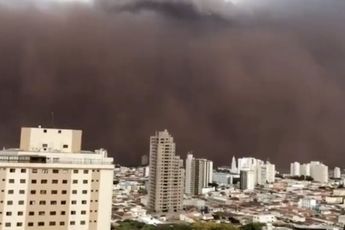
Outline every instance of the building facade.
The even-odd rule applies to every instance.
[[[202,193],[202,189],[205,188],[209,187],[209,183],[212,183],[213,179],[212,174],[213,176],[213,162],[206,159],[204,159],[194,158],[192,154],[188,154],[186,160],[186,172],[185,189],[185,193],[191,195],[199,195]]]
[[[175,144],[173,138],[166,129],[165,131],[156,132],[156,134],[150,138],[150,163],[149,186],[149,196],[148,207],[149,211],[157,213],[169,213],[178,212],[183,209],[184,177],[183,160],[175,154]]]
[[[0,200],[0,229],[20,230],[25,229],[52,229],[56,230],[73,229],[77,230],[100,229],[109,229],[111,221],[112,188],[113,174],[113,159],[108,157],[106,151],[102,149],[94,152],[88,151],[81,151],[81,142],[82,130],[49,129],[38,127],[40,128],[22,128],[19,149],[5,149],[0,152],[0,181],[1,185]]]
[[[290,164],[290,175],[293,176],[299,176],[301,175],[300,170],[300,163],[298,162],[294,162]]]
[[[241,190],[247,190],[251,191],[255,189],[255,172],[254,170],[246,169],[240,171],[240,186]]]

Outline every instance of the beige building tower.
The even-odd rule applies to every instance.
[[[20,149],[5,149],[0,152],[0,230],[97,230],[110,229],[111,217],[113,170],[113,159],[108,157],[106,150],[86,151],[81,151],[81,144],[82,130],[50,129],[38,127],[39,128],[22,128],[21,132]]]
[[[163,131],[156,132],[156,134],[150,138],[150,164],[149,187],[149,194],[148,209],[153,212],[160,213],[172,213],[182,210],[183,195],[184,189],[184,177],[183,160],[175,154],[175,144],[172,136],[168,133],[167,129]]]

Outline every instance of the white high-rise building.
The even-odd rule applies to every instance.
[[[229,170],[233,173],[238,173],[237,165],[235,156],[233,156],[231,164],[231,169]]]
[[[241,170],[248,169],[256,169],[258,165],[263,164],[263,161],[255,158],[249,157],[245,157],[243,158],[239,158],[238,161],[238,171],[240,172]]]
[[[212,183],[213,179],[212,177],[213,173],[213,162],[206,159],[204,159],[194,158],[192,154],[188,154],[187,156],[186,163],[186,182],[185,184],[186,188],[185,190],[186,194],[198,195],[202,193],[202,189],[205,188],[209,187],[209,183]]]
[[[1,222],[0,229],[7,230],[28,230],[33,229],[38,230],[73,229],[84,230],[93,229],[97,230],[110,229],[111,220],[113,171],[114,167],[112,158],[108,157],[106,151],[102,149],[94,152],[81,150],[82,131],[77,130],[39,128],[21,128],[20,149],[5,149],[0,152],[0,181],[2,190],[0,194],[0,212]]]
[[[248,190],[250,191],[255,189],[255,170],[245,169],[240,171],[240,188],[243,190]]]
[[[333,177],[337,179],[341,178],[341,169],[339,167],[335,167],[334,169],[334,173]]]
[[[261,164],[257,166],[257,184],[262,185],[269,183],[273,183],[275,180],[275,173],[276,173],[275,169],[275,165],[270,163],[271,162],[266,162],[265,164]]]
[[[183,168],[183,160],[175,154],[175,144],[173,138],[166,129],[165,131],[156,132],[155,135],[150,137],[150,164],[149,187],[149,193],[148,208],[151,212],[162,213],[170,212],[169,213],[181,211],[182,210],[185,178],[184,177],[185,172]]]
[[[293,162],[295,163],[291,163],[290,166],[290,175],[293,176],[299,176],[301,175],[300,170],[300,163],[298,162]]]
[[[311,163],[310,161],[310,172],[311,176],[314,180],[315,181],[323,183],[327,183],[329,178],[328,175],[328,166],[325,165],[320,162],[316,161],[312,161]]]
[[[310,165],[311,164],[308,163],[300,165],[300,175],[305,176],[310,176]]]
[[[187,156],[185,164],[185,193],[188,194],[192,194],[192,165],[193,159],[194,159],[192,154],[187,154]]]

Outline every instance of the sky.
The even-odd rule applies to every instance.
[[[168,129],[175,139],[178,154],[184,157],[188,151],[193,151],[197,157],[210,158],[217,165],[230,165],[232,156],[251,156],[271,161],[284,169],[293,161],[319,160],[331,166],[341,166],[345,158],[345,67],[344,63],[345,57],[345,0],[247,0],[228,2],[217,0],[97,0],[85,4],[79,1],[37,0],[0,1],[0,146],[19,147],[20,126],[39,126],[83,129],[83,149],[107,148],[117,163],[128,165],[140,164],[140,156],[149,152],[149,137],[157,130]],[[50,120],[53,111],[54,123]]]

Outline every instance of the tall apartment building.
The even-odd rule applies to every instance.
[[[304,163],[306,164],[301,164],[300,167],[300,175],[305,176],[310,176],[310,164],[308,163]]]
[[[186,172],[185,189],[185,193],[187,194],[194,195],[198,195],[202,193],[202,189],[208,187],[209,183],[212,183],[213,167],[213,162],[206,159],[204,159],[194,158],[192,154],[188,154],[186,160]]]
[[[265,164],[261,164],[257,166],[257,184],[262,185],[269,183],[273,183],[275,180],[275,175],[276,171],[275,169],[275,165],[267,161]]]
[[[334,169],[333,176],[334,178],[339,179],[341,178],[341,169],[339,167],[335,167]]]
[[[48,230],[86,230],[93,229],[98,230],[109,229],[111,221],[112,188],[113,172],[113,159],[108,157],[106,151],[102,149],[94,152],[81,150],[82,130],[50,129],[38,127],[39,128],[21,128],[20,149],[5,149],[0,152],[0,229],[7,230],[37,230],[41,229]]]
[[[240,171],[240,186],[241,190],[247,190],[251,191],[255,189],[255,171],[250,169],[244,169]]]
[[[150,164],[149,187],[149,193],[148,208],[151,212],[162,213],[171,213],[180,211],[183,208],[184,178],[183,160],[175,154],[175,149],[176,147],[173,138],[166,129],[165,131],[156,132],[155,135],[150,137]]]
[[[311,176],[314,180],[315,181],[322,183],[327,183],[329,178],[328,173],[328,166],[327,166],[320,162],[316,161],[311,161],[310,164],[310,174]]]
[[[294,162],[290,164],[290,175],[293,176],[299,176],[301,175],[300,170],[300,166],[301,166],[299,162]]]

